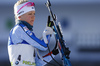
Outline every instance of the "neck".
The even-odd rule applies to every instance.
[[[22,21],[20,20],[19,19],[18,24],[25,24],[23,25],[27,26],[28,29],[32,31],[34,30],[32,28],[34,27],[32,26],[28,23],[26,21]]]

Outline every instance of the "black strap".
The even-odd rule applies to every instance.
[[[19,55],[17,59],[17,60],[21,61],[21,55]]]

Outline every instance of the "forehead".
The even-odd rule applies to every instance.
[[[20,16],[26,16],[31,13],[34,14],[35,14],[35,11],[30,11]]]
[[[27,12],[27,14],[30,13],[35,13],[35,11],[31,11]]]

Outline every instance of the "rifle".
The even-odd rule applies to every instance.
[[[54,15],[50,7],[51,5],[50,1],[48,0],[47,0],[47,4],[46,2],[45,4],[49,11],[51,18],[52,16],[53,24],[54,24],[53,29],[55,33],[55,38],[59,49],[59,53],[60,53],[63,64],[63,66],[71,66],[71,64],[69,60],[67,59],[69,59],[69,55],[70,53],[69,48],[66,48],[64,38],[63,40],[63,35],[61,29],[60,23],[57,24],[56,19],[55,13]]]

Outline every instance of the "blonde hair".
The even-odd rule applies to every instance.
[[[19,0],[18,2],[17,0],[17,4],[16,2],[14,6],[17,6],[23,3],[28,2],[28,0]]]
[[[18,2],[17,0],[17,4],[16,2],[14,6],[15,7],[26,2],[28,2],[28,0],[20,0]],[[18,20],[19,20],[15,14],[15,21],[16,25]]]

